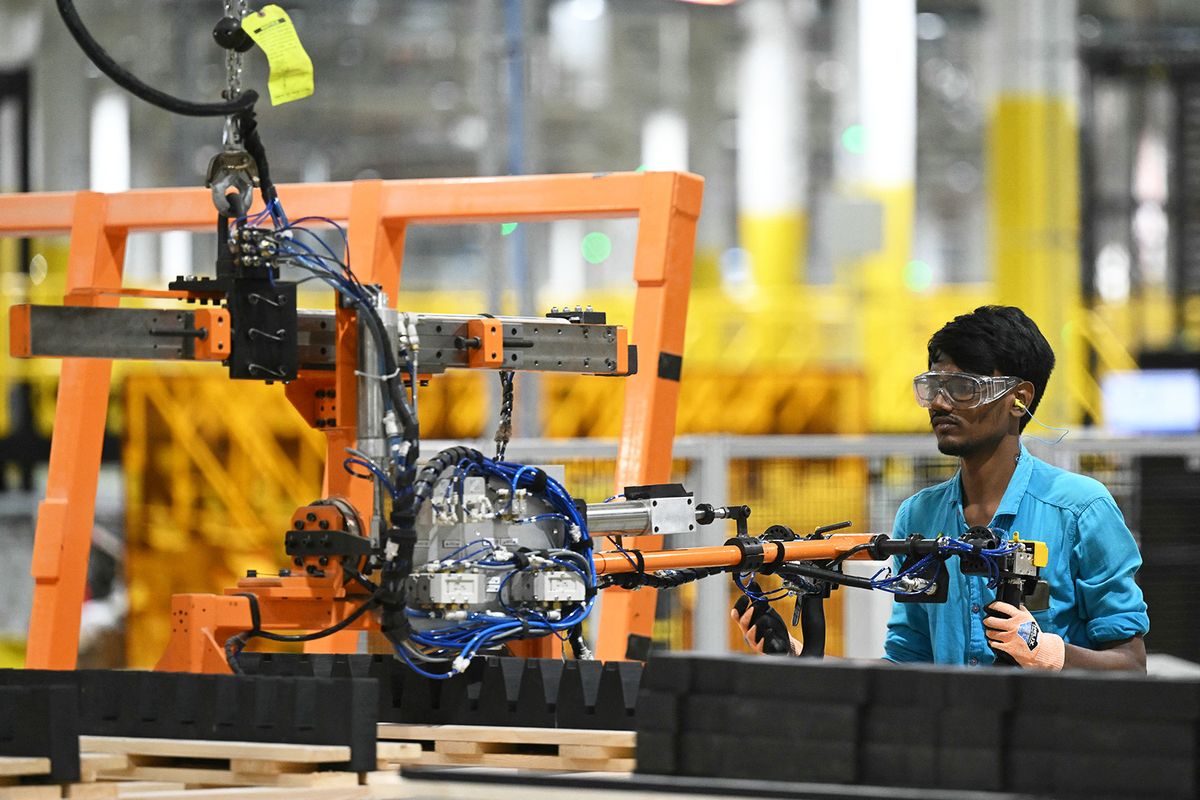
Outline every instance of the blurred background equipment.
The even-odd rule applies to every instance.
[[[633,0],[354,2],[287,6],[317,72],[313,97],[258,113],[277,183],[685,168],[706,178],[680,380],[674,476],[713,502],[743,502],[802,531],[831,519],[854,519],[863,530],[886,530],[902,497],[953,472],[923,435],[924,418],[908,397],[908,381],[925,366],[924,340],[942,322],[985,301],[1021,304],[1047,333],[1060,359],[1039,418],[1086,431],[1039,455],[1109,484],[1144,549],[1143,586],[1154,617],[1149,650],[1200,660],[1188,623],[1199,554],[1189,535],[1193,498],[1200,496],[1200,447],[1193,429],[1154,433],[1161,415],[1112,387],[1136,370],[1182,369],[1175,387],[1186,389],[1200,344],[1200,303],[1191,273],[1190,104],[1200,17],[1191,3],[1003,0],[743,0],[723,5]],[[265,566],[281,519],[321,492],[321,439],[269,386],[229,384],[215,369],[115,362],[97,498],[105,527],[121,540],[128,609],[123,663],[148,667],[160,647],[171,593],[216,590],[246,569]],[[136,101],[91,68],[47,3],[0,1],[0,190],[10,192],[199,185],[222,146],[222,121],[178,118]],[[518,314],[586,299],[623,326],[634,321],[628,295],[638,225],[630,220],[570,219],[409,227],[403,307],[414,311]],[[78,11],[115,60],[147,83],[179,97],[216,101],[227,80],[226,56],[208,37],[222,4],[89,0]],[[609,497],[620,411],[604,382],[548,374],[517,389],[513,457],[534,463],[565,462],[566,484],[591,503]],[[29,563],[36,499],[42,495],[59,372],[54,360],[14,361],[0,346],[0,467],[5,518],[0,545],[13,563]],[[0,338],[14,303],[60,303],[66,280],[66,240],[42,236],[0,240]],[[133,234],[125,250],[126,284],[149,288],[208,271],[216,256],[212,235],[174,230]],[[465,373],[431,382],[419,411],[425,437],[457,440],[488,437],[495,426],[491,384]],[[658,600],[657,644],[720,651],[739,646],[719,612],[729,603],[702,585]],[[874,654],[881,610],[835,594],[830,606],[829,653]],[[18,570],[0,632],[8,664],[21,663],[29,613],[30,581]],[[266,62],[252,51],[243,55],[242,85],[266,90]],[[328,309],[328,296],[299,286],[299,305]]]

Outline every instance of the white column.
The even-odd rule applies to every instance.
[[[806,198],[808,181],[805,138],[806,84],[806,55],[800,33],[815,11],[811,4],[791,4],[781,0],[749,0],[741,7],[739,18],[746,34],[738,71],[737,147],[737,190],[740,239],[751,260],[750,269],[756,286],[767,296],[780,287],[792,286],[799,282],[807,232]]]
[[[1049,426],[1077,422],[1093,382],[1075,315],[1081,304],[1079,252],[1077,80],[1075,45],[1076,0],[991,0],[985,7],[992,28],[990,61],[994,91],[990,100],[987,148],[991,259],[997,301],[1021,307],[1036,322],[1057,355],[1056,367],[1037,413]],[[1031,432],[1039,433],[1038,426],[1031,422]]]
[[[130,188],[131,176],[130,110],[129,96],[123,90],[111,88],[100,91],[93,100],[90,122],[89,155],[89,186],[93,191],[108,192],[126,191]]]

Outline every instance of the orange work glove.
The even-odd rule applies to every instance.
[[[758,654],[781,654],[798,655],[801,649],[800,644],[795,638],[790,636],[785,622],[766,600],[751,602],[748,596],[742,595],[737,600],[730,616],[741,632],[746,643]],[[752,581],[748,588],[755,594],[761,595],[762,591],[756,582]]]
[[[1060,636],[1042,630],[1030,612],[1023,606],[1018,608],[1001,601],[997,601],[988,606],[989,610],[1008,616],[989,616],[984,618],[987,638],[994,649],[1008,654],[1023,668],[1051,670],[1062,670],[1065,657],[1065,642]]]

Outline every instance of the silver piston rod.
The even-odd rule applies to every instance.
[[[356,420],[357,432],[357,449],[386,474],[387,445],[383,421],[385,412],[384,393],[386,376],[380,374],[383,363],[377,341],[361,312],[358,316],[358,355]],[[374,508],[368,529],[377,536],[386,526],[384,485],[376,479],[374,486]],[[375,298],[375,305],[387,334],[386,341],[395,341],[397,322],[396,311],[388,307],[386,294],[379,292]]]
[[[617,501],[587,505],[587,521],[589,533],[595,534],[616,533],[631,535],[675,534],[694,532],[699,525],[709,523],[718,519],[736,519],[736,508],[714,507],[704,504],[696,504],[692,497],[668,497],[664,498]]]

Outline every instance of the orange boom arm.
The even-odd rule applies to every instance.
[[[724,545],[659,551],[642,551],[640,564],[633,551],[596,553],[593,557],[596,575],[638,572],[655,572],[661,570],[706,567],[733,567],[743,562],[744,555],[740,546]],[[764,541],[764,563],[770,564],[787,561],[831,560],[860,545],[864,545],[876,540],[879,534],[836,534],[823,539],[778,542]],[[865,550],[848,557],[868,559],[875,557]]]

